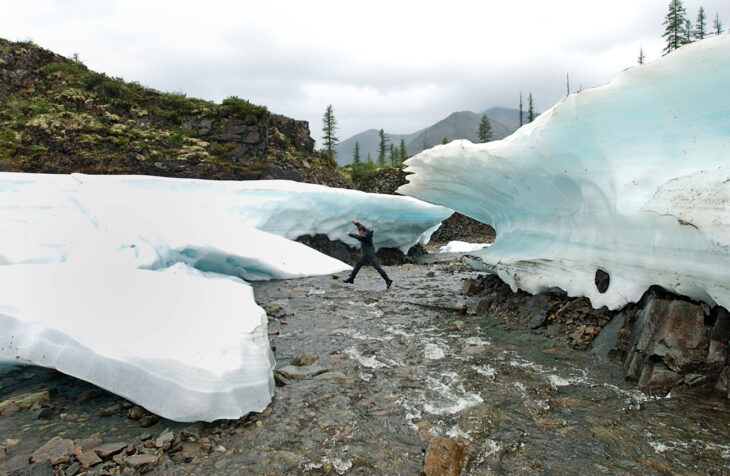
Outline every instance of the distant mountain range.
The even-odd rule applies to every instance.
[[[399,146],[402,138],[405,142],[408,156],[414,155],[428,148],[441,143],[445,136],[449,141],[456,139],[467,139],[475,143],[479,142],[478,135],[478,130],[482,115],[486,115],[490,121],[493,133],[493,140],[501,139],[511,134],[519,128],[519,110],[495,107],[478,114],[470,111],[454,112],[444,119],[424,129],[408,134],[390,134],[385,131],[389,139],[394,145]],[[361,160],[366,161],[369,152],[374,162],[378,158],[379,130],[371,129],[355,135],[339,143],[336,148],[337,153],[336,158],[338,165],[342,166],[352,163],[355,143],[359,143]],[[524,113],[524,122],[528,122]]]

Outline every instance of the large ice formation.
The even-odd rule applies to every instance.
[[[406,161],[409,182],[398,192],[451,208],[496,228],[496,242],[490,247],[474,253],[473,265],[496,273],[513,287],[536,293],[557,285],[573,296],[586,295],[596,307],[604,305],[614,309],[637,300],[648,287],[655,284],[689,297],[730,308],[730,92],[730,35],[723,35],[690,44],[652,63],[629,68],[607,85],[570,95],[504,140],[475,145],[467,141],[457,141],[428,150]],[[610,284],[604,294],[598,291],[593,279],[599,268],[610,275]]]
[[[262,182],[222,182],[130,176],[51,175],[0,173],[0,362],[24,363],[51,367],[93,383],[137,403],[161,416],[180,421],[236,418],[248,412],[264,410],[273,396],[273,359],[268,342],[266,313],[254,302],[253,290],[244,280],[281,279],[334,273],[351,269],[345,264],[291,240],[301,235],[323,233],[333,238],[343,238],[353,217],[376,228],[379,246],[398,246],[405,250],[427,237],[451,211],[406,197],[382,196],[283,181]]]

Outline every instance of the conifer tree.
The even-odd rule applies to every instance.
[[[533,121],[535,118],[534,105],[532,93],[530,92],[528,99],[528,123]]]
[[[337,128],[337,123],[334,116],[332,104],[327,106],[327,107],[323,117],[323,126],[322,130],[323,134],[323,146],[325,151],[330,159],[334,159],[336,152],[334,148],[337,144],[339,140],[335,135],[335,132]]]
[[[686,33],[685,44],[688,44],[692,42],[692,27],[691,23],[689,19],[687,19],[685,23],[686,27],[686,29],[685,27]]]
[[[523,105],[522,94],[520,91],[519,108],[519,120],[520,128],[523,124]]]
[[[716,35],[720,35],[722,32],[722,25],[719,19],[719,15],[720,14],[716,13],[716,16],[713,22],[713,27],[715,34]]]
[[[687,42],[689,35],[686,26],[688,20],[686,18],[686,11],[681,0],[671,0],[668,8],[668,12],[663,23],[665,26],[665,31],[662,36],[666,38],[667,43],[663,51],[665,55],[677,49]]]
[[[361,163],[359,142],[356,141],[354,149],[353,162],[354,164],[358,164]]]
[[[448,144],[448,142],[449,142],[447,137],[445,135],[442,140],[441,144],[446,145],[444,144]]]
[[[398,162],[399,155],[396,149],[394,144],[391,142],[389,145],[389,151],[391,166],[395,166]]]
[[[370,152],[368,152],[367,159],[366,163],[372,165],[374,164],[372,157]]]
[[[404,162],[407,158],[407,151],[404,139],[402,138],[401,137],[400,146],[400,163]]]
[[[644,64],[645,59],[645,55],[643,51],[643,48],[640,47],[640,53],[638,59],[638,64]]]
[[[493,134],[490,121],[486,115],[483,115],[480,122],[478,130],[478,136],[481,142],[488,142],[492,140]]]
[[[387,149],[387,145],[388,139],[383,129],[379,129],[379,136],[378,157],[377,162],[379,166],[385,166],[385,161]]]
[[[701,5],[698,11],[697,18],[695,24],[694,37],[699,40],[705,39],[706,34],[706,21],[705,23],[706,18],[704,9]]]

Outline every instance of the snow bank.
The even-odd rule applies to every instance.
[[[596,307],[604,305],[614,309],[637,300],[652,283],[681,294],[730,308],[730,96],[730,36],[723,35],[690,44],[652,63],[627,69],[608,85],[570,95],[505,140],[475,145],[463,140],[430,149],[406,161],[409,182],[398,192],[452,208],[497,229],[496,242],[487,249],[474,252],[473,265],[496,273],[513,287],[536,293],[557,285],[573,296],[586,295]],[[593,279],[598,268],[610,275],[610,285],[604,294],[597,289]]]
[[[490,246],[490,244],[484,243],[471,243],[460,241],[451,241],[444,246],[440,247],[440,253],[467,253],[479,250]]]
[[[273,395],[273,357],[269,349],[266,314],[254,301],[253,291],[245,280],[280,279],[335,273],[352,268],[288,238],[320,233],[343,239],[353,217],[376,228],[380,246],[396,246],[405,250],[427,237],[451,211],[405,197],[387,197],[290,182],[228,182],[123,176],[52,175],[0,173],[0,362],[25,363],[55,368],[119,394],[159,415],[181,421],[237,418],[248,412],[264,410]]]

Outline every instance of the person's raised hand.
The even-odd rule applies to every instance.
[[[352,222],[354,224],[356,224],[356,220],[353,219]]]
[[[349,236],[351,234],[349,232],[345,232],[347,233],[345,234]]]

